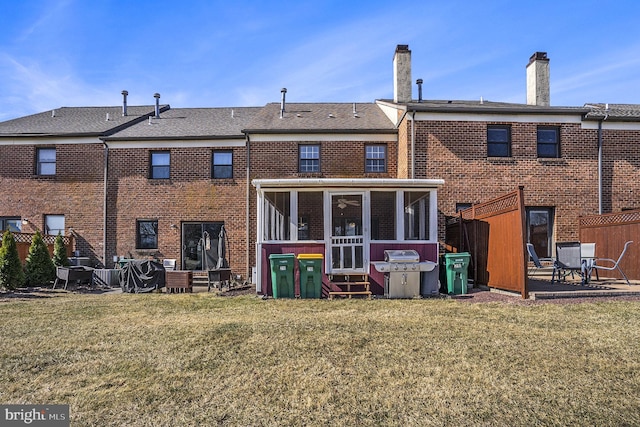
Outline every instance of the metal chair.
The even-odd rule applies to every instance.
[[[594,267],[596,263],[595,248],[596,243],[581,243],[582,274],[584,280],[587,284],[589,282],[592,271],[594,271]],[[596,279],[599,280],[599,276],[597,270],[595,270],[596,275]]]
[[[617,260],[610,259],[606,258],[596,258],[596,264],[592,267],[596,270],[604,270],[611,271],[618,270],[626,282],[629,287],[630,283],[627,277],[624,273],[620,267],[620,264],[626,252],[628,247],[634,241],[627,241],[624,246],[623,250]],[[606,262],[614,265],[600,265],[599,262]]]
[[[556,260],[554,264],[554,270],[552,276],[552,284],[554,281],[557,273],[558,281],[563,280],[570,274],[574,279],[574,273],[578,272],[582,278],[583,283],[585,279],[582,274],[582,270],[581,247],[580,242],[558,242],[556,245]]]
[[[164,259],[163,261],[163,265],[166,271],[167,270],[176,270],[176,259]]]
[[[535,275],[535,272],[541,269],[548,269],[553,267],[553,265],[546,266],[541,263],[553,263],[556,261],[552,258],[539,258],[536,252],[534,247],[532,243],[527,243],[526,246],[531,260],[534,264],[528,270],[528,277]]]

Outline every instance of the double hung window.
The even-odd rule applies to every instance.
[[[304,173],[316,173],[320,172],[320,145],[299,145],[299,172]]]
[[[511,157],[511,131],[509,126],[487,126],[487,157]]]
[[[37,169],[36,171],[37,175],[46,175],[48,176],[56,174],[56,148],[38,148],[37,151],[36,167]]]
[[[233,178],[233,152],[229,150],[221,151],[214,151],[212,159],[212,178],[217,179],[228,179]]]
[[[541,127],[543,126],[537,128],[537,154],[539,158],[560,158],[560,133],[558,127]]]
[[[365,148],[365,173],[382,173],[386,172],[386,146],[382,145],[367,145]]]
[[[157,151],[155,152],[151,152],[150,157],[150,179],[170,179],[170,151]]]

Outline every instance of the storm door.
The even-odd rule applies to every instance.
[[[227,267],[224,225],[224,222],[191,222],[182,224],[182,269],[187,270],[211,270],[223,267]]]
[[[365,272],[366,247],[363,225],[363,194],[331,194],[331,269],[333,273],[356,273]]]
[[[553,208],[537,207],[533,208],[526,208],[527,241],[533,244],[537,255],[540,257],[553,257],[553,248],[552,244],[553,238]]]

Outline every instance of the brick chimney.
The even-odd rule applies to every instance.
[[[532,55],[526,68],[527,82],[527,105],[550,106],[550,83],[549,60],[546,52],[537,52]]]
[[[394,86],[394,102],[401,103],[410,102],[412,98],[411,59],[411,52],[408,47],[408,45],[397,45],[393,60]]]

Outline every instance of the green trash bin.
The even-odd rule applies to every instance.
[[[297,258],[300,274],[300,298],[321,298],[322,282],[322,266],[323,254],[299,254]]]
[[[460,253],[448,253],[444,255],[445,259],[447,286],[447,290],[449,294],[467,294],[468,272],[468,268],[470,260],[470,254],[466,252],[462,252]]]
[[[292,298],[295,296],[294,291],[294,266],[295,254],[271,254],[269,257],[271,266],[272,278],[272,292],[274,298]]]

